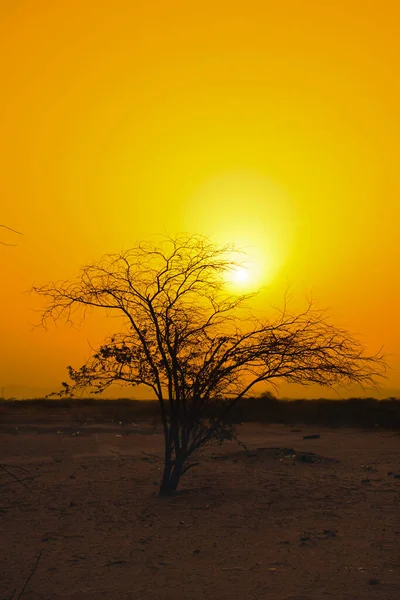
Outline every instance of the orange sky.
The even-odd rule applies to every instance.
[[[399,110],[400,10],[396,1],[340,0],[259,1],[119,0],[105,2],[82,0],[0,1],[0,110],[1,222],[25,233],[21,238],[3,230],[2,241],[19,243],[17,248],[0,247],[2,290],[0,297],[0,383],[5,395],[29,396],[59,388],[68,364],[78,367],[114,323],[96,317],[78,329],[33,330],[42,300],[23,293],[35,283],[72,277],[83,263],[157,233],[187,231],[211,235],[217,240],[253,246],[257,256],[260,284],[268,285],[263,298],[278,303],[288,282],[299,300],[310,290],[321,305],[330,307],[334,322],[360,334],[371,353],[384,344],[392,368],[382,396],[400,393],[400,327],[397,309],[400,304],[400,249]],[[321,396],[322,390],[282,387],[281,395]]]

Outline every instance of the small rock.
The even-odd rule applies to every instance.
[[[369,584],[372,585],[376,585],[380,584],[380,580],[375,578],[371,578],[370,580],[369,578]]]
[[[324,529],[322,533],[324,535],[328,537],[336,537],[336,532],[335,532],[331,530]]]

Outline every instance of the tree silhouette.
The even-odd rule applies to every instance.
[[[385,365],[382,355],[366,356],[362,345],[347,332],[328,323],[324,312],[310,304],[304,312],[292,314],[286,305],[271,318],[259,319],[249,307],[249,301],[255,294],[233,296],[226,293],[226,276],[240,265],[240,256],[232,246],[219,247],[200,235],[182,235],[156,243],[140,243],[127,252],[106,255],[98,262],[84,266],[76,281],[52,282],[33,289],[47,299],[42,315],[42,324],[62,318],[71,323],[80,309],[101,308],[111,314],[120,314],[124,319],[124,329],[107,339],[80,369],[68,368],[71,383],[64,382],[61,394],[74,395],[90,388],[93,394],[102,392],[115,382],[130,386],[143,385],[149,387],[158,398],[165,440],[164,466],[159,495],[167,495],[176,491],[181,476],[196,464],[193,460],[207,444],[234,438],[234,429],[225,420],[232,406],[258,383],[279,380],[307,385],[313,383],[326,386],[352,384],[373,385],[384,375]],[[217,417],[205,418],[206,409],[222,397],[227,399]]]

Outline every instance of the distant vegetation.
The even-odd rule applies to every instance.
[[[377,400],[373,398],[352,398],[345,400],[330,400],[326,399],[310,400],[279,400],[270,393],[261,397],[242,399],[234,406],[229,414],[229,422],[236,424],[243,422],[278,423],[297,425],[305,424],[338,427],[358,427],[369,428],[377,426],[392,429],[400,429],[400,399],[392,398],[384,400]],[[45,421],[66,417],[77,422],[91,421],[96,423],[154,421],[159,420],[159,405],[158,400],[144,401],[125,399],[112,400],[96,398],[67,398],[59,399],[9,400],[0,399],[0,415],[3,423],[25,416],[36,417],[39,423],[42,417]],[[207,407],[203,414],[203,418],[215,417],[223,408],[227,400],[219,400],[212,406]]]

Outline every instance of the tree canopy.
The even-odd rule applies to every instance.
[[[362,344],[347,332],[329,323],[325,313],[310,303],[303,312],[292,313],[287,306],[261,319],[251,309],[252,294],[233,295],[227,292],[226,276],[241,264],[242,255],[232,246],[219,246],[198,235],[181,235],[158,243],[142,242],[125,252],[106,255],[99,261],[85,266],[76,280],[50,283],[33,289],[47,299],[42,318],[43,324],[63,318],[72,323],[79,309],[101,308],[111,314],[124,316],[124,327],[104,342],[81,368],[68,367],[71,383],[63,383],[65,395],[90,389],[95,393],[101,393],[114,383],[131,386],[144,385],[151,389],[159,401],[165,439],[165,461],[160,493],[175,491],[182,474],[193,464],[189,460],[208,443],[231,436],[233,431],[224,422],[231,407],[257,384],[282,380],[305,385],[314,383],[326,386],[355,384],[373,385],[384,375],[385,365],[382,354],[366,355]],[[218,418],[204,421],[204,407],[222,397],[228,398]]]

